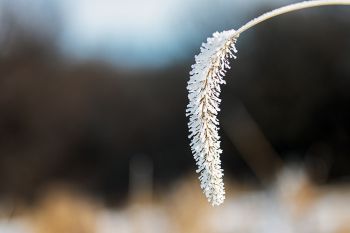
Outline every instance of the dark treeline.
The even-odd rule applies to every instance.
[[[185,111],[187,101],[186,84],[192,59],[161,70],[134,70],[119,69],[99,61],[91,61],[78,64],[68,60],[55,50],[54,38],[32,36],[29,31],[13,27],[11,33],[11,43],[5,44],[0,55],[0,191],[4,196],[17,194],[26,197],[33,197],[51,182],[68,182],[112,200],[125,196],[129,181],[129,164],[131,158],[146,157],[152,162],[155,185],[166,184],[190,172],[194,173],[195,167],[188,144]],[[227,175],[239,180],[249,180],[259,183],[264,177],[264,172],[276,169],[265,152],[247,150],[245,145],[258,148],[262,140],[271,146],[270,151],[283,162],[301,161],[315,180],[320,183],[330,183],[346,181],[350,174],[350,21],[339,12],[335,15],[322,10],[320,14],[293,14],[261,25],[253,31],[242,36],[238,43],[239,59],[232,64],[232,70],[226,75],[227,85],[223,88],[222,121],[221,133],[223,140],[223,164]],[[254,132],[241,137],[253,123],[262,134],[258,137]],[[257,172],[257,167],[264,159],[262,173]],[[237,134],[243,140],[233,140]]]

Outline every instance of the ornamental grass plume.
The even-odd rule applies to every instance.
[[[220,148],[220,136],[218,135],[219,123],[217,116],[219,110],[219,105],[221,101],[219,97],[220,93],[220,85],[226,83],[223,79],[226,71],[229,67],[228,58],[237,57],[233,54],[237,52],[235,45],[237,37],[234,30],[230,30],[219,33],[217,32],[202,45],[200,54],[195,57],[196,63],[192,66],[191,77],[187,87],[190,101],[187,108],[187,115],[190,116],[189,127],[191,142],[192,152],[198,166],[197,172],[201,173],[199,178],[201,182],[201,187],[209,201],[214,205],[218,205],[224,201],[225,195],[223,180],[223,171],[220,165],[220,155],[222,151]]]
[[[231,30],[220,32],[215,32],[212,37],[208,38],[206,43],[203,43],[200,49],[200,53],[195,57],[195,62],[190,73],[190,78],[187,86],[189,102],[186,111],[186,116],[190,118],[188,125],[191,150],[198,168],[195,172],[200,173],[199,178],[203,192],[209,201],[213,206],[222,204],[225,198],[225,192],[223,180],[223,170],[221,167],[220,155],[223,151],[220,149],[219,122],[216,116],[220,110],[219,106],[221,101],[220,97],[221,85],[225,83],[224,77],[227,69],[229,69],[229,58],[236,58],[235,53],[237,53],[235,44],[240,34],[252,27],[270,18],[290,12],[307,8],[331,5],[350,5],[350,0],[314,0],[293,4],[279,8],[264,14],[250,21],[237,30]]]

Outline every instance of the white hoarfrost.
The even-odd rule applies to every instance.
[[[220,85],[226,83],[223,79],[227,69],[229,68],[228,59],[233,57],[236,52],[235,43],[238,37],[238,35],[258,24],[269,19],[286,13],[308,8],[330,5],[350,5],[350,0],[312,0],[293,4],[279,8],[264,14],[248,22],[237,30],[230,30],[219,33],[217,32],[202,45],[200,54],[195,57],[196,62],[192,67],[187,88],[189,92],[188,96],[189,102],[186,111],[186,115],[189,116],[189,127],[192,152],[198,166],[197,172],[200,173],[201,188],[212,205],[219,205],[224,202],[225,195],[223,180],[223,171],[221,168],[220,155],[222,151],[220,148],[220,138],[218,134],[219,124],[217,117],[221,100],[219,97],[220,93]]]
[[[186,110],[186,114],[189,118],[188,128],[190,133],[189,137],[191,140],[190,146],[195,160],[198,167],[197,172],[200,176],[201,187],[209,202],[213,205],[220,205],[225,200],[225,192],[223,180],[223,170],[221,167],[220,155],[223,151],[220,149],[219,122],[216,116],[220,110],[219,105],[221,101],[220,96],[220,85],[225,83],[224,78],[226,70],[230,68],[228,58],[236,58],[234,54],[237,52],[235,45],[238,36],[235,30],[228,30],[230,31],[217,32],[213,34],[213,37],[207,39],[207,42],[202,44],[201,51],[195,58],[196,63],[192,67],[190,74],[190,79],[187,86],[189,103]]]

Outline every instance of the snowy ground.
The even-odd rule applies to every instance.
[[[259,233],[341,233],[350,232],[350,187],[317,187],[311,184],[302,173],[286,171],[280,175],[280,179],[268,190],[247,190],[239,189],[233,185],[227,187],[227,191],[230,195],[222,206],[216,207],[211,207],[202,196],[195,180],[184,181],[173,188],[173,191],[156,201],[140,197],[133,200],[122,209],[116,209],[96,208],[87,201],[79,200],[72,196],[59,196],[49,199],[36,210],[10,220],[5,218],[0,221],[0,233],[41,233],[45,232],[90,233],[123,233],[140,232],[144,233],[181,232],[191,233],[198,232],[204,232],[226,233],[230,232]]]

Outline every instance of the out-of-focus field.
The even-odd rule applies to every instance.
[[[72,1],[54,0],[50,1],[0,0],[0,233],[244,233],[350,233],[350,32],[350,7],[328,7],[293,13],[260,25],[240,38],[237,44],[239,53],[226,77],[227,83],[222,90],[222,110],[219,115],[223,165],[227,195],[224,206],[211,207],[201,192],[189,143],[186,110],[188,102],[186,86],[191,66],[202,42],[216,30],[220,31],[238,27],[242,23],[287,1],[276,0],[234,1],[230,0],[214,1],[134,1],[86,0]],[[68,3],[67,7],[58,7],[64,2]]]
[[[248,187],[232,182],[227,182],[228,197],[223,206],[211,207],[207,202],[199,189],[197,179],[189,178],[180,181],[162,194],[156,197],[149,191],[142,191],[129,195],[129,200],[122,206],[114,208],[106,208],[97,200],[81,195],[69,188],[55,187],[44,193],[38,202],[31,206],[20,204],[20,202],[13,202],[13,206],[1,206],[0,232],[5,233],[109,233],[116,232],[120,233],[157,232],[218,233],[235,232],[304,233],[312,232],[325,233],[345,233],[350,232],[350,187],[337,185],[321,187],[313,184],[301,169],[287,168],[282,171],[273,185],[266,189],[259,189],[252,187]]]

